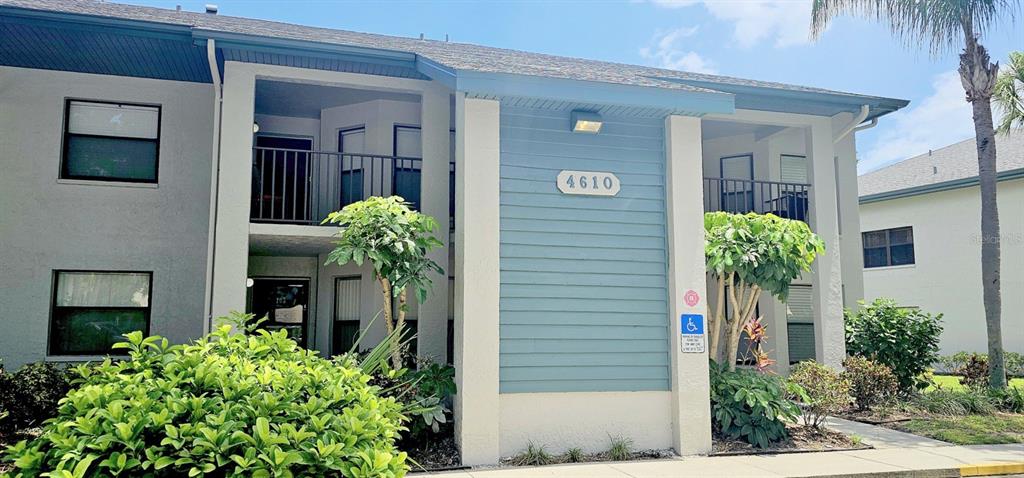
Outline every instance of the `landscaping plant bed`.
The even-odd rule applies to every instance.
[[[792,424],[787,426],[789,438],[783,441],[772,443],[768,448],[758,448],[745,441],[717,435],[713,436],[713,447],[711,455],[715,456],[726,455],[799,453],[808,452],[835,451],[845,451],[872,448],[839,432],[827,429]]]
[[[923,414],[914,418],[899,422],[883,423],[885,427],[959,445],[1005,444],[1016,443],[1024,443],[1024,414],[996,413],[988,415],[945,416]]]
[[[641,450],[629,452],[627,456],[621,456],[613,458],[609,452],[603,452],[591,454],[581,454],[573,460],[569,453],[565,453],[558,455],[550,455],[538,461],[525,460],[523,454],[511,457],[507,457],[500,460],[500,466],[505,467],[532,466],[578,463],[621,461],[629,461],[663,459],[675,456],[671,450]],[[530,456],[536,459],[536,454]]]
[[[414,448],[408,449],[403,448],[408,454],[409,458],[408,463],[411,468],[411,472],[424,472],[448,470],[462,468],[460,456],[454,437],[450,435],[439,440],[433,441]]]

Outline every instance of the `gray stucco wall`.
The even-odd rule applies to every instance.
[[[202,334],[208,232],[212,135],[212,87],[204,84],[3,67],[0,71],[0,232],[0,356],[9,370],[46,357],[54,269],[152,271],[151,331],[178,343]],[[161,104],[162,110],[158,184],[154,187],[59,181],[65,98]]]

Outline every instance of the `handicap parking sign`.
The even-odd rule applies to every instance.
[[[704,322],[702,314],[681,314],[681,333],[684,335],[704,335]]]
[[[704,353],[706,349],[706,341],[704,333],[704,319],[702,314],[682,314],[680,318],[681,348],[681,352],[686,353]]]

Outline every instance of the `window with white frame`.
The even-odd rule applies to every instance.
[[[149,183],[157,183],[160,136],[160,117],[161,111],[159,106],[75,100],[67,100],[66,104],[62,162],[60,174],[61,179],[79,179]]]
[[[872,231],[862,233],[864,265],[865,268],[870,268],[915,264],[914,241],[912,226]]]
[[[49,337],[49,355],[102,355],[111,353],[113,344],[123,340],[122,334],[135,331],[149,332],[151,306],[150,295],[152,274],[148,272],[56,271],[54,275],[54,290]]]
[[[347,352],[352,349],[359,334],[360,329],[361,301],[361,277],[357,276],[341,277],[336,279],[334,320],[332,334],[332,355],[339,355]]]

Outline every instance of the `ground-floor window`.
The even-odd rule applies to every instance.
[[[134,331],[149,333],[151,305],[150,298],[152,273],[148,272],[64,271],[56,271],[54,275],[54,289],[49,336],[49,355],[102,355],[111,353],[111,346],[123,339],[122,334]]]
[[[310,280],[306,278],[254,278],[252,290],[252,313],[258,318],[267,318],[259,327],[271,331],[286,330],[289,337],[293,339],[302,347],[306,347]]]
[[[786,303],[788,348],[789,354],[789,360],[791,364],[806,360],[812,360],[816,358],[815,347],[815,333],[813,321],[813,302],[812,287],[807,285],[792,285]]]
[[[337,355],[345,353],[352,349],[359,334],[360,328],[361,292],[361,277],[357,276],[350,277],[338,277],[335,282],[335,300],[332,332],[331,355]]]

